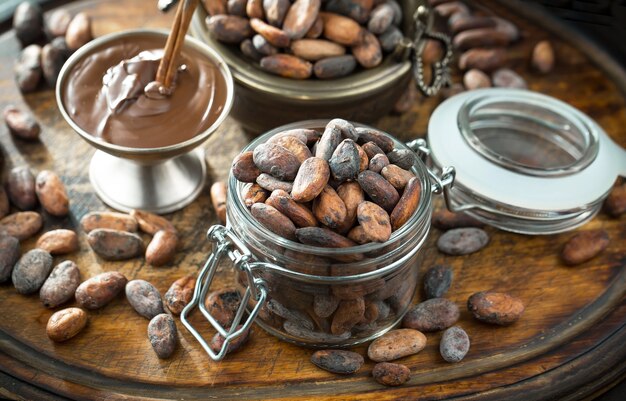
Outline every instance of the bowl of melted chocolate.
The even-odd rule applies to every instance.
[[[187,36],[178,61],[173,86],[166,88],[154,81],[167,38],[167,32],[152,30],[132,30],[103,36],[80,48],[65,64],[60,74],[56,90],[57,102],[62,115],[71,127],[85,140],[97,149],[90,166],[90,180],[96,192],[105,203],[114,208],[125,211],[136,208],[165,213],[179,209],[193,201],[203,188],[206,172],[203,150],[198,148],[221,124],[228,114],[233,102],[233,79],[225,62],[211,47]]]

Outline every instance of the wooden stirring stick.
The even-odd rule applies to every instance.
[[[156,81],[160,83],[166,88],[170,88],[177,69],[177,63],[184,41],[186,33],[188,29],[196,7],[199,0],[184,0],[179,3],[172,27],[164,49],[164,54],[157,71]]]

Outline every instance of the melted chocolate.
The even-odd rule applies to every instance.
[[[117,145],[138,148],[152,148],[168,146],[183,142],[206,130],[214,123],[223,110],[226,99],[226,82],[215,64],[200,52],[190,47],[184,47],[179,63],[185,67],[179,69],[172,94],[166,97],[153,83],[160,60],[165,39],[148,36],[138,36],[131,38],[122,38],[95,49],[76,64],[68,77],[63,97],[65,108],[77,125],[90,134]]]

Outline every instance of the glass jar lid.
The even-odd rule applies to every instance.
[[[489,224],[510,231],[529,234],[547,234],[570,230],[588,221],[597,213],[618,175],[626,176],[626,152],[611,140],[608,136],[591,118],[569,105],[551,97],[526,90],[499,88],[489,88],[462,93],[443,102],[434,112],[430,119],[428,140],[435,167],[454,166],[456,175],[453,187],[445,189],[446,202],[452,211],[464,211]]]

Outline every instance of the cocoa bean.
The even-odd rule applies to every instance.
[[[53,39],[59,37],[65,36],[69,25],[72,19],[72,15],[68,11],[64,9],[56,9],[51,12],[48,16],[44,18],[44,31],[48,39]]]
[[[74,231],[65,229],[57,229],[45,233],[37,241],[37,247],[46,251],[53,255],[60,255],[75,252],[79,247],[77,234]]]
[[[302,39],[308,31],[312,28],[318,17],[321,4],[321,0],[296,0],[289,8],[287,12],[282,25],[283,29],[291,39]]]
[[[217,14],[207,18],[206,23],[209,33],[217,39],[218,41],[230,44],[238,44],[245,39],[253,36],[254,32],[251,27],[248,19],[236,16]]]
[[[319,15],[322,19],[324,23],[323,35],[330,40],[337,43],[348,46],[352,46],[360,43],[363,39],[364,30],[361,27],[355,20],[337,14],[325,12],[320,12]]]
[[[372,375],[378,383],[388,386],[400,386],[409,380],[410,376],[410,370],[407,366],[400,364],[385,362],[380,362],[375,365],[372,371]]]
[[[394,10],[389,3],[382,3],[375,7],[371,12],[367,27],[370,32],[374,34],[381,34],[385,32],[392,24],[394,17]]]
[[[255,203],[264,203],[270,193],[264,189],[258,184],[249,184],[245,187],[243,195],[244,202],[247,207],[251,207]]]
[[[368,169],[376,173],[380,173],[384,167],[388,166],[390,162],[387,156],[383,154],[376,154],[371,160],[370,158]]]
[[[196,281],[193,276],[189,275],[176,280],[170,287],[164,296],[165,304],[172,314],[179,315],[187,304],[191,301],[195,289]]]
[[[398,2],[394,0],[387,0],[387,4],[388,4],[392,7],[394,14],[393,21],[392,21],[394,25],[399,26],[402,22],[403,17],[403,13],[402,8]]]
[[[173,318],[167,314],[163,313],[154,317],[149,323],[147,331],[149,340],[154,351],[157,354],[158,358],[165,359],[170,357],[174,352],[177,346],[178,340],[177,328]]]
[[[365,308],[364,298],[356,298],[358,299],[342,300],[333,315],[331,326],[331,333],[339,336],[340,334],[350,330],[363,319]]]
[[[342,142],[342,136],[340,128],[333,125],[327,125],[322,136],[316,146],[315,152],[315,156],[324,160],[329,161],[338,145]]]
[[[347,212],[346,207],[342,200],[336,192],[331,186],[327,185],[326,186],[314,201],[312,209],[313,213],[320,223],[324,224],[324,225],[334,229],[339,227],[346,220]]]
[[[113,212],[91,212],[82,217],[80,222],[82,229],[87,233],[95,229],[104,228],[132,232],[136,232],[138,228],[138,223],[135,217],[126,214]]]
[[[365,152],[370,159],[377,155],[378,154],[385,154],[380,147],[373,142],[367,142],[362,145],[362,147]],[[363,141],[358,141],[361,142]]]
[[[340,185],[337,189],[337,193],[343,202],[346,208],[346,217],[343,223],[340,224],[338,231],[344,233],[348,231],[354,224],[356,220],[358,206],[364,199],[364,193],[358,183],[354,182],[347,182]]]
[[[256,220],[272,232],[287,239],[294,240],[296,239],[295,234],[296,227],[292,221],[273,207],[262,203],[254,203],[251,208],[251,213]]]
[[[229,354],[237,351],[248,341],[249,337],[250,329],[243,331],[241,335],[233,340],[230,341],[227,347],[226,354]],[[220,333],[216,333],[211,340],[209,346],[217,355],[221,350],[225,341],[225,339]],[[236,327],[236,331],[240,330],[244,326],[240,325]]]
[[[414,152],[410,150],[406,149],[395,149],[387,153],[387,156],[390,162],[391,163],[405,170],[411,170],[415,163],[416,157]]]
[[[481,228],[485,226],[484,224],[465,213],[454,213],[449,211],[448,209],[442,208],[434,212],[432,216],[432,223],[434,227],[443,230],[449,230],[455,228],[470,227]]]
[[[293,188],[293,182],[282,181],[266,173],[261,173],[257,179],[257,184],[262,188],[268,191],[273,191],[279,189],[283,190],[287,192],[291,192]]]
[[[382,61],[382,50],[379,41],[373,34],[366,30],[363,30],[361,41],[351,47],[352,54],[360,65],[365,68],[372,68],[378,66]]]
[[[174,258],[177,249],[178,241],[178,237],[176,233],[171,231],[159,230],[154,236],[146,248],[145,257],[147,263],[153,266],[162,266],[171,262]]]
[[[371,128],[363,127],[358,127],[356,129],[359,136],[358,143],[363,145],[369,142],[373,142],[375,144],[385,153],[391,152],[394,148],[394,143],[392,139],[385,134],[377,130]],[[368,156],[371,157],[368,152]]]
[[[424,294],[426,299],[440,298],[444,296],[450,287],[453,276],[453,272],[448,266],[440,265],[435,265],[426,271],[424,275],[423,282]]]
[[[313,308],[316,315],[322,318],[327,318],[331,316],[336,310],[340,302],[340,300],[332,295],[328,294],[315,293],[314,297]]]
[[[340,182],[354,179],[358,176],[360,167],[360,158],[357,146],[353,140],[349,139],[346,139],[337,146],[328,163],[334,179]]]
[[[11,276],[12,271],[21,254],[19,240],[13,236],[0,234],[0,283],[7,281]]]
[[[399,167],[394,164],[390,164],[382,169],[380,173],[395,189],[399,190],[403,190],[411,179],[416,176],[411,172]]]
[[[46,251],[39,249],[33,249],[24,254],[15,265],[12,272],[12,282],[18,293],[25,295],[33,293],[39,290],[48,276],[52,268],[52,264],[53,260],[51,255]]]
[[[448,21],[448,26],[452,34],[455,35],[463,31],[481,28],[492,28],[496,26],[496,20],[489,16],[471,15],[461,13],[457,13],[452,16]]]
[[[327,127],[335,128],[339,130],[341,134],[343,139],[349,139],[353,141],[358,141],[358,134],[354,125],[346,120],[338,118],[335,118],[328,122]]]
[[[462,53],[459,59],[459,67],[461,70],[465,70],[474,68],[483,71],[490,71],[495,70],[503,66],[507,60],[507,55],[505,50],[500,48],[483,49],[479,48],[473,48]]]
[[[255,50],[263,56],[268,56],[273,55],[278,53],[278,49],[267,41],[262,35],[258,34],[252,37],[252,42]]]
[[[333,248],[339,248],[356,246],[357,244],[351,240],[326,228],[316,227],[306,227],[297,229],[295,233],[299,241],[304,244],[309,245]]]
[[[451,2],[447,2],[436,5],[434,8],[435,13],[444,18],[450,18],[452,15],[457,14],[469,15],[471,14],[468,7],[463,3],[459,1],[453,1]]]
[[[87,238],[89,244],[95,253],[106,260],[124,260],[139,256],[143,251],[143,241],[138,235],[124,231],[108,229],[95,229],[90,232]]]
[[[302,338],[310,341],[314,343],[338,343],[343,342],[350,338],[352,333],[346,332],[336,335],[320,332],[316,332],[309,329],[304,328],[297,324],[288,320],[284,322],[283,328],[287,333],[292,335],[296,337]]]
[[[577,234],[570,238],[563,248],[560,256],[566,265],[575,265],[580,264],[592,259],[608,247],[610,240],[607,232],[601,229],[586,231]]]
[[[220,325],[225,328],[230,328],[233,322],[241,302],[241,298],[238,292],[234,289],[224,289],[217,291],[211,292],[206,299],[205,304],[206,308]]]
[[[167,231],[177,232],[174,226],[169,221],[162,217],[155,214],[149,212],[136,209],[132,209],[130,213],[131,216],[135,218],[138,224],[139,229],[144,232],[151,235],[155,235],[158,231],[162,230]]]
[[[330,0],[326,2],[325,9],[327,11],[343,15],[349,17],[362,24],[366,23],[370,15],[374,2],[371,0]]]
[[[426,346],[426,337],[419,331],[411,329],[397,329],[388,332],[371,343],[368,348],[368,356],[372,361],[379,362],[385,362],[397,359],[420,352]]]
[[[1,184],[0,186],[0,220],[9,214],[10,210],[10,205],[8,196],[3,186]]]
[[[227,14],[227,0],[202,0],[204,5],[207,12],[210,16],[214,16],[222,14]]]
[[[17,39],[21,42],[22,46],[26,46],[38,40],[43,35],[43,13],[41,9],[37,4],[26,1],[22,1],[16,8],[13,15],[13,26]]]
[[[364,201],[359,204],[357,211],[357,217],[360,225],[363,229],[365,235],[371,242],[386,242],[391,235],[391,226],[388,213],[375,203]]]
[[[50,275],[43,284],[39,293],[42,304],[48,308],[54,308],[70,300],[74,297],[75,292],[81,281],[80,271],[75,263],[71,261],[65,261],[55,266]]]
[[[442,59],[444,54],[442,45],[439,41],[432,39],[427,39],[424,43],[423,47],[421,51],[421,56],[422,60],[425,65],[430,65]]]
[[[291,5],[290,0],[263,0],[263,6],[265,13],[266,18],[269,23],[270,24],[277,27],[282,26],[286,15]]]
[[[542,74],[546,74],[550,72],[554,67],[555,61],[555,56],[553,48],[550,42],[545,40],[536,44],[534,48],[533,48],[531,61],[532,67]]]
[[[626,211],[626,184],[620,184],[622,185],[615,186],[609,194],[604,204],[604,209],[610,216],[614,217],[618,217]],[[2,214],[0,211],[0,217]]]
[[[249,182],[254,183],[261,172],[254,163],[253,158],[253,151],[248,151],[240,154],[235,158],[232,164],[231,169],[232,173],[236,179],[242,182]]]
[[[468,352],[470,347],[470,340],[466,332],[460,326],[453,326],[444,331],[440,344],[440,353],[444,360],[451,363],[460,362]]]
[[[60,217],[65,216],[69,213],[69,199],[64,184],[56,173],[48,170],[43,170],[37,176],[35,186],[36,194],[43,209],[51,215]]]
[[[313,353],[311,357],[311,362],[320,368],[333,373],[342,374],[352,374],[357,372],[362,367],[364,360],[362,356],[355,352],[344,350],[320,350]]]
[[[453,46],[461,51],[474,48],[479,48],[502,47],[507,46],[510,42],[510,38],[507,33],[493,28],[479,28],[475,29],[466,30],[455,35],[453,39]]]
[[[307,129],[294,129],[290,130],[283,131],[273,136],[267,140],[267,143],[275,143],[281,140],[285,137],[293,137],[303,143],[307,144],[309,140],[309,135],[313,135],[318,131]]]
[[[248,39],[244,39],[240,44],[240,49],[243,54],[253,60],[257,62],[261,60],[263,56],[254,46],[252,40]]]
[[[43,224],[42,216],[38,213],[28,211],[30,212],[20,212],[9,215],[0,220],[0,233],[4,232],[6,234],[14,237],[21,241],[28,239],[35,235],[41,228]]]
[[[463,81],[464,86],[468,90],[491,87],[491,80],[488,75],[481,71],[477,69],[470,69],[464,74]]]
[[[17,84],[21,91],[25,93],[34,91],[38,86],[42,76],[41,56],[42,50],[41,46],[33,44],[24,48],[20,53],[14,67],[14,73]],[[5,110],[5,122],[7,118],[6,112],[8,106]],[[31,139],[31,137],[29,136],[23,139]]]
[[[135,279],[128,282],[125,287],[125,294],[128,301],[135,311],[140,315],[150,320],[159,314],[164,313],[163,304],[159,291],[150,283],[144,280]]]
[[[248,0],[247,2],[245,12],[246,10],[246,15],[250,18],[257,18],[261,19],[264,18],[263,0]]]
[[[303,162],[295,178],[291,192],[292,198],[298,202],[307,202],[312,200],[318,196],[323,191],[326,186],[330,176],[330,169],[326,160],[319,157],[311,157]]]
[[[494,87],[501,87],[523,89],[527,89],[527,84],[525,80],[518,74],[512,70],[506,68],[502,68],[495,71],[492,75],[492,79]]]
[[[227,192],[226,183],[222,181],[218,181],[213,183],[210,189],[210,195],[213,207],[217,217],[221,224],[226,225],[226,202]]]
[[[388,212],[391,212],[399,201],[400,197],[398,193],[394,187],[380,175],[371,171],[367,170],[359,173],[358,180],[359,184],[364,191],[364,192],[368,194],[372,201],[380,206]]]
[[[369,159],[367,155],[363,149],[358,145],[356,145],[359,156],[359,172],[366,170],[369,166]]]
[[[345,54],[345,47],[330,41],[321,39],[300,39],[292,41],[290,48],[293,54],[306,60],[315,61],[330,57],[340,56]]]
[[[347,237],[356,243],[360,245],[362,245],[370,242],[371,241],[367,234],[365,232],[364,228],[358,225],[354,227],[348,232]]]
[[[254,18],[250,20],[250,25],[252,29],[262,36],[272,45],[276,47],[281,48],[288,47],[290,43],[290,39],[288,35],[282,30],[276,27],[266,23],[258,18]]]
[[[24,166],[15,167],[10,171],[7,182],[7,193],[11,202],[18,208],[22,210],[33,210],[37,203],[37,199],[35,189],[35,179],[28,167]]]
[[[446,254],[455,256],[471,254],[478,251],[487,245],[489,241],[489,236],[484,230],[477,228],[457,228],[446,232],[437,240],[437,246],[440,251]]]
[[[56,342],[61,342],[66,341],[72,338],[82,331],[86,325],[88,320],[86,312],[79,308],[71,307],[55,312],[49,319],[46,328],[46,335],[52,340]]]
[[[75,293],[75,297],[78,304],[84,308],[92,310],[101,308],[113,300],[124,288],[128,280],[124,275],[116,271],[112,271],[99,274],[85,281],[78,286]]]
[[[3,117],[6,124],[12,134],[22,139],[31,141],[38,140],[41,129],[39,124],[30,112],[17,108],[11,105],[8,106],[3,109]]]
[[[387,30],[378,37],[381,47],[383,51],[388,53],[393,52],[404,37],[402,33],[398,28],[394,26],[390,26]]]
[[[86,44],[93,39],[91,20],[87,14],[81,12],[76,14],[67,27],[65,38],[68,48],[72,50],[76,50]]]
[[[306,141],[302,141],[294,136],[288,135],[290,136],[283,136],[274,140],[271,143],[281,146],[285,148],[294,154],[300,163],[304,162],[308,158],[313,157],[309,149],[306,145]]]
[[[487,323],[499,325],[509,325],[517,321],[523,313],[525,308],[523,302],[518,298],[506,293],[488,291],[486,292],[478,292],[469,297],[467,305],[469,310],[476,319]]]
[[[227,8],[228,14],[233,15],[241,16],[242,17],[247,17],[246,8],[248,0],[228,0],[227,3]]]
[[[317,226],[317,221],[311,211],[306,207],[294,201],[285,190],[274,190],[265,203],[271,206],[289,218],[294,223],[296,227],[312,227]]]
[[[265,70],[271,73],[288,78],[299,79],[305,79],[311,76],[313,67],[312,64],[298,57],[286,54],[275,54],[277,55],[268,56],[261,59],[260,66]]]
[[[312,320],[305,314],[299,311],[287,308],[279,302],[274,299],[270,299],[266,304],[269,311],[289,321],[298,325],[303,328],[310,330],[313,330],[314,326]]]
[[[45,80],[50,87],[55,88],[58,76],[63,66],[71,54],[72,51],[69,48],[64,38],[58,37],[43,47],[41,56],[42,70]]]
[[[305,35],[306,38],[315,39],[319,38],[322,34],[323,33],[324,23],[322,19],[318,16],[313,24],[310,29],[309,29]]]
[[[460,312],[458,306],[452,301],[442,298],[431,298],[415,306],[409,310],[403,319],[402,323],[403,327],[414,329],[424,332],[430,332],[442,330],[450,327],[457,322],[460,316]]]

